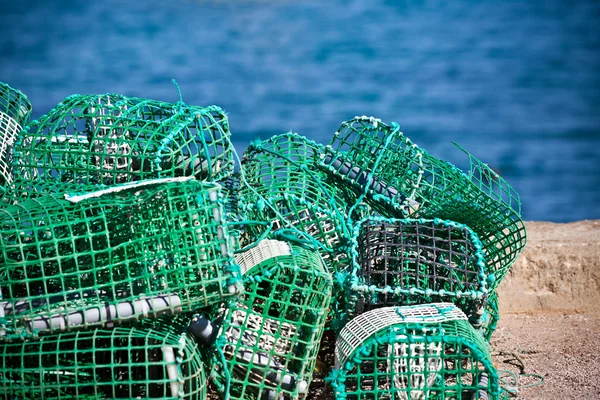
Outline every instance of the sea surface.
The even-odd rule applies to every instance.
[[[396,121],[411,140],[439,157],[464,167],[465,156],[450,143],[454,140],[495,169],[520,193],[524,219],[563,222],[600,217],[600,1],[436,1],[333,0],[311,1],[266,0],[24,1],[0,1],[0,79],[28,95],[34,107],[34,117],[39,117],[68,95],[113,92],[174,102],[180,99],[171,79],[178,81],[184,103],[199,105],[217,104],[228,112],[233,139],[240,153],[256,137],[265,138],[291,130],[326,144],[342,122],[358,115],[376,116],[385,122]]]

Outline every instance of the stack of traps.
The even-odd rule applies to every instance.
[[[39,120],[27,124],[31,107],[23,93],[2,84],[0,88],[0,205],[0,398],[149,398],[204,399],[207,394],[206,362],[193,336],[187,334],[193,311],[237,297],[242,290],[241,275],[233,256],[232,241],[225,218],[225,200],[217,180],[228,178],[233,174],[233,159],[227,117],[218,107],[203,108],[114,95],[71,96]]]
[[[156,398],[205,399],[210,378],[213,391],[231,399],[291,400],[311,398],[309,391],[325,327],[338,337],[330,382],[338,399],[496,399],[503,396],[487,345],[498,320],[496,289],[526,243],[518,195],[502,178],[468,153],[470,167],[467,174],[434,157],[405,138],[395,123],[388,125],[374,118],[360,117],[344,122],[327,147],[292,132],[253,142],[245,152],[236,175],[227,117],[220,108],[173,104],[112,94],[69,97],[44,116],[30,123],[31,105],[22,93],[0,83],[0,394],[7,398]]]
[[[319,166],[333,177],[353,188],[357,198],[362,199],[373,208],[375,214],[393,218],[437,218],[465,224],[479,236],[486,259],[486,268],[492,276],[489,289],[494,291],[524,247],[526,241],[525,228],[520,216],[520,200],[518,194],[497,174],[487,166],[465,151],[470,161],[469,174],[464,173],[451,164],[435,158],[414,144],[400,132],[396,124],[389,126],[374,118],[358,117],[342,124],[327,147],[327,152],[322,155]]]

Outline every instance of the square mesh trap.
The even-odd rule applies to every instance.
[[[229,125],[225,113],[217,106],[201,107],[166,103],[145,99],[129,98],[115,94],[75,95],[69,97],[18,135],[14,148],[14,171],[24,180],[51,180],[61,183],[75,183],[83,185],[109,185],[153,178],[191,176],[199,180],[217,181],[233,174],[233,147],[230,141]],[[17,196],[22,182],[15,182]],[[22,197],[28,197],[29,193],[21,193]]]
[[[153,326],[120,327],[113,329],[103,328],[80,332],[66,332],[45,336],[37,340],[3,344],[0,348],[0,397],[15,399],[104,399],[127,398],[146,399],[150,398],[204,400],[206,396],[206,377],[196,342],[184,332],[187,319],[162,319],[155,321]]]
[[[489,267],[494,273],[494,280],[490,285],[490,290],[494,291],[526,244],[525,228],[520,216],[520,198],[511,186],[487,166],[465,151],[471,164],[467,175],[451,164],[435,158],[403,136],[395,122],[389,126],[374,118],[358,117],[353,120],[344,122],[327,147],[329,152],[321,157],[320,166],[330,174],[365,195],[365,200],[383,216],[401,218],[438,218],[451,220],[467,225],[480,236]]]
[[[335,186],[325,173],[316,169],[319,154],[324,150],[322,146],[294,133],[286,133],[258,143],[253,143],[246,151],[242,160],[242,171],[245,181],[240,190],[240,206],[250,220],[271,222],[273,231],[281,230],[289,232],[294,236],[320,243],[329,271],[334,270],[332,261],[338,254],[337,247],[346,240],[349,234],[346,224],[348,205],[347,193]],[[259,240],[267,229],[264,225],[256,224],[247,226],[251,240]]]
[[[182,178],[169,178],[117,186],[101,191],[61,198],[53,194],[0,209],[0,285],[2,297],[0,304],[0,338],[9,339],[16,336],[114,323],[119,320],[186,311],[221,302],[225,298],[235,295],[240,289],[239,267],[235,265],[227,228],[223,219],[223,205],[219,185]]]
[[[355,256],[354,272],[350,282],[350,299],[357,298],[349,304],[348,313],[354,314],[384,306],[394,306],[418,304],[440,301],[452,301],[468,314],[475,313],[482,307],[487,296],[487,283],[489,276],[486,272],[485,259],[480,241],[475,233],[465,225],[437,219],[427,220],[370,218],[359,222],[354,230],[353,249]]]
[[[336,346],[336,367],[331,376],[331,382],[337,399],[478,399],[497,399],[500,391],[497,371],[492,363],[487,344],[478,332],[471,327],[463,313],[448,302],[415,306],[381,308],[362,314],[348,323],[340,333]]]
[[[21,92],[0,81],[0,200],[2,197],[2,192],[7,185],[11,183],[13,178],[10,166],[12,162],[12,148],[17,135],[28,122],[32,107],[27,97]]]
[[[289,246],[285,242],[264,241],[238,258],[243,264],[245,293],[239,301],[227,309],[222,330],[225,338],[223,342],[217,342],[226,359],[225,365],[218,359],[214,360],[212,376],[216,376],[216,384],[224,391],[225,368],[231,377],[229,396],[233,399],[288,399],[305,398],[312,376],[331,296],[332,278],[324,269],[322,260],[317,252]]]

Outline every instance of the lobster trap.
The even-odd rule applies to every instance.
[[[188,176],[199,180],[214,181],[225,179],[234,172],[233,147],[230,141],[229,123],[224,112],[216,106],[205,107],[189,106],[182,103],[172,104],[146,99],[130,98],[115,94],[75,95],[69,97],[18,135],[15,142],[13,168],[23,181],[36,180],[52,180],[58,183],[74,183],[87,187],[91,185],[111,185],[147,179]],[[20,197],[31,197],[33,193],[20,191]],[[19,196],[19,186],[24,182],[15,182],[16,190]]]
[[[196,342],[184,332],[187,321],[183,318],[169,319],[161,318],[152,326],[118,327],[114,329],[103,328],[80,332],[66,332],[44,336],[37,340],[2,344],[0,348],[0,397],[24,399],[102,399],[127,398],[146,399],[150,398],[202,400],[206,398],[206,378],[203,364]]]
[[[401,211],[406,215],[410,214],[410,208],[418,208],[418,204],[413,200],[417,187],[413,185],[413,174],[418,178],[421,169],[420,160],[416,156],[416,146],[400,132],[397,125],[388,126],[377,118],[362,116],[343,122],[324,152],[320,156],[319,167],[352,189],[354,202],[362,197],[378,212],[385,216],[390,216],[390,206]]]
[[[0,340],[35,334],[111,324],[120,320],[188,311],[220,302],[241,291],[239,268],[234,262],[227,228],[223,216],[223,206],[219,185],[182,178],[169,178],[115,186],[105,190],[77,195],[65,195],[66,199],[53,194],[0,209],[0,285],[2,297],[0,304]]]
[[[476,234],[466,226],[450,221],[417,219],[389,219],[373,217],[359,222],[354,229],[352,253],[354,257],[354,270],[350,277],[349,292],[346,297],[351,300],[348,309],[350,315],[381,307],[420,304],[441,301],[452,301],[469,315],[476,314],[483,305],[487,296],[487,286],[488,276],[481,244]]]
[[[487,344],[480,334],[471,327],[463,313],[451,303],[435,303],[416,306],[379,308],[362,314],[349,322],[340,333],[336,345],[336,368],[329,377],[337,399],[465,399],[497,399],[500,392],[497,371],[492,363]]]
[[[12,182],[13,178],[11,171],[12,155],[12,148],[17,135],[28,122],[32,109],[32,107],[27,97],[21,92],[0,81],[0,192],[8,185]]]
[[[312,376],[331,296],[332,277],[324,270],[322,259],[316,251],[308,250],[273,240],[263,240],[257,246],[235,257],[244,272],[245,292],[241,299],[227,309],[222,329],[222,341],[216,342],[225,359],[213,359],[213,376],[218,387],[225,392],[226,375],[230,376],[229,396],[233,399],[288,399],[305,398]]]
[[[437,218],[451,220],[467,225],[480,236],[489,269],[494,273],[494,279],[490,284],[490,291],[495,290],[526,244],[525,227],[520,216],[520,199],[518,193],[505,181],[486,165],[465,151],[471,164],[467,175],[451,164],[435,158],[415,145],[401,133],[396,123],[389,126],[374,118],[358,117],[352,120],[343,123],[327,147],[328,151],[322,155],[319,166],[335,178],[353,188],[357,194],[381,214],[388,217]]]
[[[332,272],[336,257],[341,256],[336,250],[349,234],[346,223],[348,205],[346,193],[336,187],[326,174],[315,168],[319,153],[323,151],[322,146],[294,133],[286,133],[258,143],[251,144],[244,154],[242,161],[242,174],[245,180],[240,190],[240,206],[250,220],[270,222],[270,228],[263,224],[248,225],[251,241],[259,240],[271,227],[277,238],[295,238],[318,243],[327,264],[328,270]]]

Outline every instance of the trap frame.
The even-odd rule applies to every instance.
[[[351,251],[354,265],[353,271],[348,280],[347,293],[344,297],[348,300],[346,318],[378,307],[421,304],[442,301],[451,301],[469,315],[476,315],[485,303],[487,296],[487,285],[491,275],[486,272],[485,258],[477,234],[463,224],[437,219],[432,220],[420,219],[396,219],[372,217],[360,221],[355,225]]]
[[[0,209],[0,285],[2,297],[0,301],[0,340],[65,330],[111,324],[120,320],[193,310],[212,304],[216,304],[241,292],[241,277],[234,259],[226,223],[223,218],[223,204],[219,184],[197,182],[188,178],[168,178],[121,185],[92,193],[67,195],[65,199],[53,194]]]

